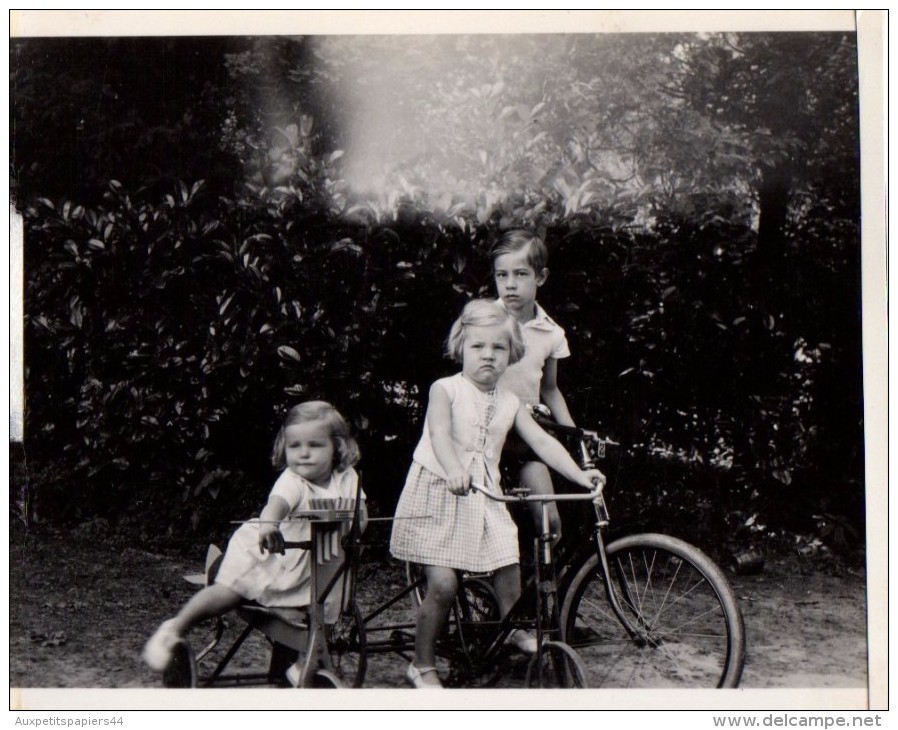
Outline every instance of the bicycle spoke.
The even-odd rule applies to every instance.
[[[697,582],[665,606],[660,607],[656,613],[650,625],[655,630],[660,630],[663,625],[660,621],[662,614],[667,612],[668,614],[677,606],[697,589],[704,584],[698,580]],[[710,596],[705,599],[714,604],[711,607],[699,614],[694,615],[669,629],[664,632],[677,633],[679,629],[702,619],[712,614],[722,614],[721,608],[717,602],[716,596]]]
[[[707,610],[703,613],[697,616],[694,616],[673,627],[668,630],[669,634],[684,635],[693,635],[698,636],[703,634],[696,634],[684,633],[679,630],[683,627],[687,626],[711,614],[720,613],[720,609],[718,607],[714,607]],[[704,634],[707,636],[721,636],[724,634]]]
[[[725,639],[726,635],[723,633],[710,633],[688,632],[678,632],[675,636],[684,637],[700,638],[713,639]]]
[[[609,620],[617,620],[613,613],[609,608],[604,596],[601,603],[596,601],[587,599],[585,595],[581,602],[587,606],[593,614],[597,613]]]
[[[643,554],[643,561],[645,569],[646,583],[645,594],[647,595],[651,589],[654,599],[654,588],[652,582],[652,577],[657,557],[657,552],[653,551],[652,556],[651,563],[647,565],[644,552]],[[658,602],[653,600],[653,604]]]
[[[691,594],[692,592],[700,587],[705,585],[704,579],[699,579],[690,587],[682,593],[678,595],[674,601],[671,601],[670,606],[674,606],[679,603]],[[663,609],[658,611],[659,615]]]
[[[652,625],[656,622],[658,618],[664,610],[664,607],[667,600],[679,575],[682,563],[679,563],[676,568],[674,575],[668,586],[660,605],[652,621]],[[647,580],[651,581],[651,572],[647,572]],[[654,567],[654,561],[657,553],[653,553],[653,559],[652,564]]]
[[[632,578],[632,585],[635,589],[635,595],[638,605],[638,614],[642,616],[642,599],[643,597],[640,593],[638,580],[636,576],[636,569],[633,563],[633,556],[629,554],[630,571]],[[628,592],[631,592],[631,583],[627,579],[627,584]]]

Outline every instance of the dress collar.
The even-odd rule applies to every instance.
[[[551,330],[557,326],[554,322],[548,315],[538,302],[534,302],[535,308],[535,314],[534,318],[520,325],[523,328],[530,328],[542,330]],[[496,302],[504,309],[506,308],[503,300],[500,297]]]
[[[458,374],[459,378],[468,385],[468,387],[475,391],[482,396],[488,398],[492,398],[496,397],[498,386],[488,391],[484,391],[479,388],[465,376],[463,372]]]
[[[345,472],[338,472],[336,469],[331,472],[330,478],[328,484],[323,486],[315,484],[312,482],[297,474],[288,468],[286,471],[290,474],[292,478],[314,490],[325,491],[331,491]]]

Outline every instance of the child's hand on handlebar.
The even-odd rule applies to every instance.
[[[448,488],[451,493],[460,496],[467,495],[470,490],[471,478],[467,472],[462,471],[454,472],[447,475]]]
[[[603,488],[607,480],[604,474],[599,469],[590,469],[588,470],[582,470],[580,475],[581,479],[577,481],[579,485],[591,491],[595,489],[596,487]]]
[[[284,538],[277,524],[264,524],[260,526],[259,541],[259,552],[264,554],[266,550],[271,553],[285,554]]]

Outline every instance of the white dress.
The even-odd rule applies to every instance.
[[[230,539],[215,582],[231,589],[243,597],[268,607],[301,607],[309,605],[311,593],[310,551],[295,548],[286,550],[284,555],[269,552],[261,553],[259,547],[259,519],[253,519],[242,525]],[[286,469],[280,476],[270,493],[285,500],[290,508],[289,516],[279,525],[285,541],[309,541],[311,530],[309,521],[289,519],[297,511],[310,509],[310,499],[357,498],[358,473],[351,467],[341,472],[334,472],[328,485],[320,488]],[[338,581],[325,600],[325,622],[332,623],[338,619],[342,582]]]

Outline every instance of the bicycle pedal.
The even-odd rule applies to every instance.
[[[506,667],[509,675],[514,679],[523,679],[525,678],[531,657],[529,656],[516,653],[513,659],[509,661]]]
[[[390,633],[390,641],[393,645],[402,646],[413,640],[413,636],[400,630],[395,630]]]

